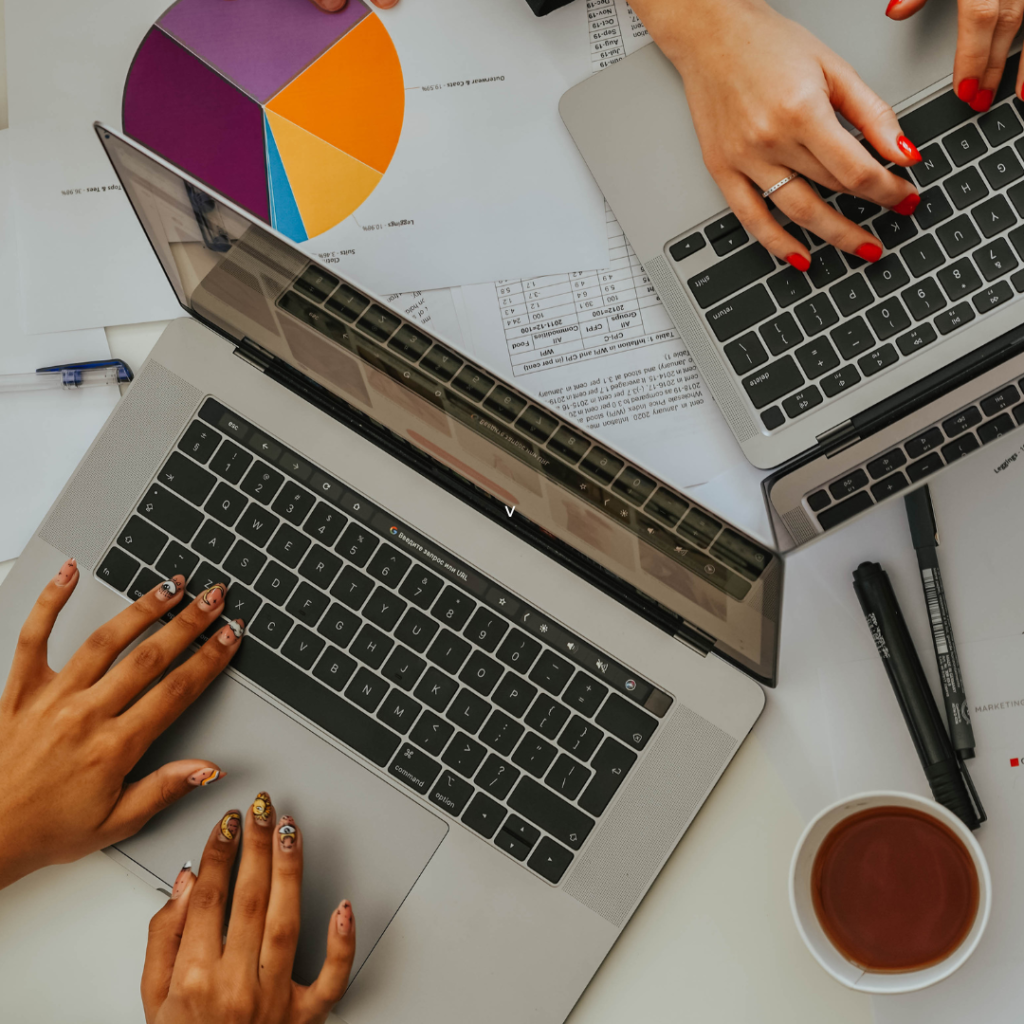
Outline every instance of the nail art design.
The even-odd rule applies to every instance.
[[[184,864],[180,870],[171,892],[170,899],[174,900],[180,897],[184,891],[191,871],[192,863],[189,859]]]
[[[262,825],[268,825],[271,817],[271,799],[268,793],[262,791],[257,794],[252,806],[252,809],[256,822]]]
[[[208,608],[212,608],[216,607],[222,603],[226,592],[226,586],[220,582],[205,590],[198,603],[203,607]]]
[[[234,620],[228,622],[218,635],[218,639],[223,645],[228,646],[232,645],[246,634],[244,624],[241,620]]]
[[[978,90],[979,80],[975,78],[962,80],[957,92],[958,98],[965,102],[970,102],[974,97]]]
[[[900,151],[909,159],[915,162],[919,162],[923,159],[917,147],[906,136],[901,134],[896,140],[896,144]]]
[[[67,560],[56,575],[54,579],[55,586],[64,587],[68,585],[75,575],[77,568],[77,560],[73,557]]]
[[[219,825],[220,838],[228,842],[232,841],[238,836],[241,826],[240,814],[236,811],[229,811],[222,819]]]
[[[173,579],[168,579],[163,582],[157,587],[155,595],[156,599],[161,603],[169,601],[178,593],[179,589],[177,582]]]
[[[245,633],[245,626],[243,620],[233,620],[228,623],[228,627],[237,639],[241,639]]]
[[[351,905],[348,900],[343,900],[339,906],[338,911],[337,924],[339,935],[346,936],[351,933],[353,922],[353,918]]]
[[[289,816],[284,816],[281,821],[278,831],[279,839],[279,844],[282,851],[290,851],[295,847],[297,840],[297,832],[294,823],[294,819]]]
[[[187,780],[191,786],[207,786],[221,779],[226,773],[214,768],[203,768],[190,775]]]

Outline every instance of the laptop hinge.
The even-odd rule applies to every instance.
[[[822,445],[831,444],[842,439],[846,433],[852,430],[853,426],[852,420],[848,420],[834,426],[828,430],[816,436],[816,441]]]
[[[274,360],[273,355],[247,337],[243,337],[236,345],[233,354],[253,366],[261,372],[265,372]]]
[[[706,657],[714,648],[716,641],[714,637],[684,621],[681,628],[674,633],[674,639],[690,648],[701,656]]]

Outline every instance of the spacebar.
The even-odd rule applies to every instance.
[[[386,766],[399,746],[400,738],[364,712],[249,637],[244,640],[231,663],[232,667],[362,755],[382,767]]]

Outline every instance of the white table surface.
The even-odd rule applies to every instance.
[[[873,1017],[868,997],[844,989],[823,973],[800,942],[787,905],[788,862],[809,810],[806,794],[799,808],[759,736],[760,724],[741,750],[571,1016],[572,1024],[664,1024],[693,1021],[721,1024],[869,1024]],[[98,852],[75,864],[45,869],[0,892],[0,1018],[25,1024],[137,1024],[142,1018],[138,993],[148,920],[164,898]],[[164,327],[158,323],[107,329],[112,353],[138,367]],[[0,129],[7,125],[2,14],[4,2],[0,0]],[[0,563],[0,581],[14,563]]]

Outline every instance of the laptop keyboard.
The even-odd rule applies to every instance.
[[[249,630],[232,664],[249,679],[552,884],[558,883],[657,729],[672,699],[557,623],[209,398],[189,426],[97,570],[97,576],[134,600],[172,574],[182,573],[193,596],[218,580],[230,584],[224,614],[245,620]]]
[[[686,282],[742,387],[769,432],[886,371],[1024,292],[1024,122],[1024,103],[1013,97],[1019,57],[1013,57],[1008,65],[993,108],[980,116],[949,91],[900,118],[902,129],[920,149],[923,161],[908,170],[889,164],[889,169],[917,185],[922,199],[913,217],[902,217],[864,200],[814,187],[845,216],[879,236],[886,254],[874,265],[838,250],[790,223],[786,228],[808,246],[813,258],[808,273],[799,273],[750,240],[732,213],[672,244],[668,252],[678,264],[710,244],[720,260]]]
[[[1016,384],[1010,383],[937,423],[898,446],[856,468],[807,497],[806,504],[824,531],[834,527],[890,496],[918,483],[934,472],[1008,433],[1024,423],[1024,378]]]

